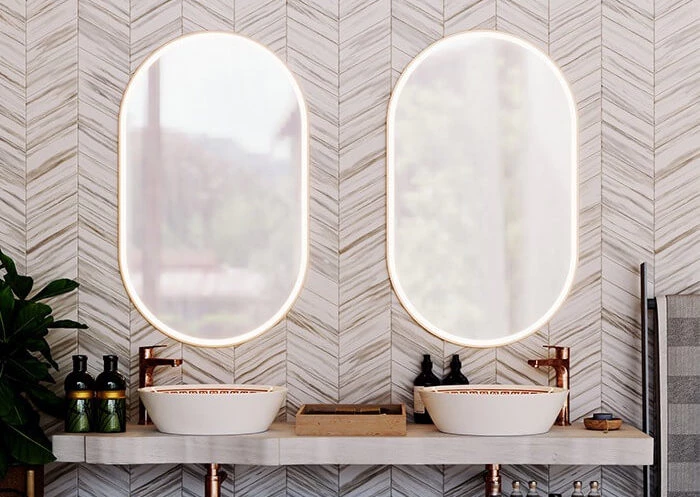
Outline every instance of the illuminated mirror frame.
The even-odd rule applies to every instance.
[[[549,321],[565,300],[572,286],[578,261],[578,123],[576,104],[570,87],[559,67],[545,54],[533,45],[513,35],[494,31],[477,30],[453,34],[430,45],[411,61],[401,75],[395,86],[389,103],[387,115],[387,161],[386,165],[387,203],[387,263],[390,280],[400,302],[413,319],[422,327],[439,338],[461,346],[480,348],[503,346],[520,340],[534,333]],[[496,39],[514,43],[543,60],[559,81],[568,101],[572,124],[570,165],[571,169],[571,250],[569,270],[560,294],[546,313],[525,329],[519,330],[505,337],[485,340],[476,340],[458,336],[435,326],[413,305],[403,288],[396,267],[395,200],[396,193],[395,177],[396,173],[395,158],[395,117],[402,90],[417,67],[435,51],[457,39],[468,38],[476,40],[483,39]]]
[[[163,45],[148,56],[136,70],[128,83],[120,104],[118,132],[118,257],[121,278],[127,293],[135,307],[150,324],[163,333],[176,340],[186,344],[204,347],[216,347],[235,346],[248,341],[269,330],[284,318],[298,297],[306,277],[309,257],[309,239],[308,226],[309,204],[308,193],[309,189],[308,112],[301,89],[294,76],[284,62],[273,52],[263,45],[249,38],[234,33],[213,31],[207,31],[183,35]],[[183,41],[195,37],[239,38],[264,50],[273,57],[285,72],[296,96],[299,106],[301,143],[300,147],[300,206],[301,224],[300,244],[301,242],[299,269],[295,283],[287,299],[273,316],[250,331],[230,338],[216,339],[200,339],[171,328],[150,311],[140,298],[128,276],[126,228],[127,210],[125,198],[127,194],[126,139],[126,108],[132,86],[139,78],[141,74],[146,74],[151,65],[159,59],[161,55],[178,47]]]

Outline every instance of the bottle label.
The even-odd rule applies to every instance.
[[[65,431],[69,433],[84,433],[92,431],[92,398],[70,398],[69,396],[67,403],[67,411],[65,425]]]
[[[84,399],[92,399],[94,396],[94,392],[91,390],[75,390],[66,392],[66,398],[71,400]]]
[[[125,390],[110,390],[108,391],[100,391],[96,392],[96,399],[126,399],[126,394]]]
[[[414,386],[414,413],[422,414],[425,413],[425,406],[419,392],[425,387],[419,386]]]
[[[102,398],[97,402],[96,423],[96,431],[102,433],[113,433],[124,432],[126,428],[126,402],[124,398]]]

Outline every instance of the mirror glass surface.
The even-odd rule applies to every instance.
[[[146,319],[163,332],[183,342],[205,346],[235,345],[258,335],[278,322],[293,303],[303,282],[307,260],[307,116],[300,89],[285,64],[266,48],[238,34],[209,32],[183,36],[153,52],[135,73],[123,97],[119,127],[119,256],[121,272],[129,296]]]
[[[573,96],[559,69],[544,53],[518,38],[501,33],[480,31],[457,34],[435,43],[411,62],[398,81],[389,106],[387,156],[388,193],[387,254],[390,276],[400,301],[419,324],[440,337],[460,345],[482,347],[501,345],[521,339],[547,323],[570,289],[577,260],[577,217],[576,114]]]

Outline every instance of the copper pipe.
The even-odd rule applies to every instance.
[[[485,466],[486,470],[484,479],[485,483],[485,497],[501,496],[501,487],[500,464],[488,464]]]
[[[35,492],[35,471],[29,468],[26,472],[26,493],[25,491],[27,497],[35,497],[36,493]]]
[[[182,359],[155,358],[155,349],[165,347],[165,345],[153,345],[155,346],[139,347],[139,388],[149,387],[154,385],[154,369],[159,366],[165,366],[176,367],[182,364]],[[139,399],[139,415],[138,424],[142,425],[151,424],[151,422],[147,415],[145,407]]]
[[[570,390],[570,348],[566,347],[545,345],[544,348],[555,349],[555,357],[544,359],[533,359],[527,361],[529,365],[536,368],[543,367],[551,367],[555,370],[556,378],[556,386],[565,389]],[[564,404],[556,419],[554,424],[560,426],[566,426],[570,425],[570,392],[569,390]]]
[[[205,497],[221,497],[221,486],[227,477],[227,473],[219,470],[219,465],[215,463],[212,463],[207,466],[207,472],[205,478]]]

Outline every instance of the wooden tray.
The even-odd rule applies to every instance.
[[[296,416],[295,431],[296,435],[317,436],[402,436],[406,435],[406,413],[404,404],[376,405],[344,404],[306,404],[301,406]]]

